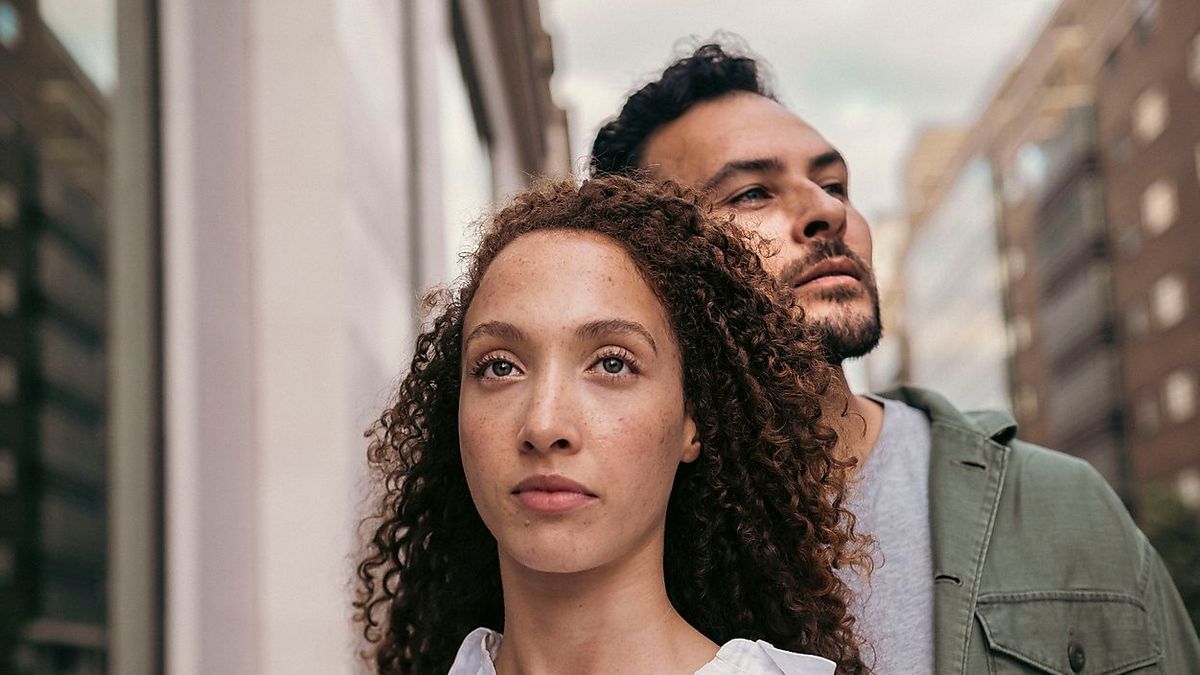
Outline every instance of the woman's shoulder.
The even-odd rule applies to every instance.
[[[494,661],[501,639],[501,634],[488,628],[480,627],[470,632],[464,639],[458,651],[454,661],[447,675],[496,675]]]
[[[727,642],[721,647],[714,659],[698,671],[695,675],[833,675],[836,667],[835,663],[825,658],[813,655],[796,653],[777,648],[763,640],[734,639]]]

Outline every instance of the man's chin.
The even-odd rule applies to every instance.
[[[870,308],[853,308],[842,305],[835,311],[820,311],[825,308],[813,308],[812,314],[807,314],[806,320],[817,329],[819,339],[826,353],[827,361],[836,366],[846,359],[864,356],[874,349],[883,334],[879,316]]]

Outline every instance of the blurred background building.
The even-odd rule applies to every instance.
[[[1081,456],[1095,465],[1133,507],[1146,486],[1167,484],[1187,504],[1200,505],[1200,415],[1196,414],[1200,366],[1200,212],[1200,4],[1186,0],[1066,0],[1060,4],[972,123],[965,127],[931,128],[914,144],[905,176],[908,236],[894,250],[900,288],[883,290],[902,295],[901,311],[888,322],[896,340],[903,343],[900,359],[869,360],[873,387],[907,379],[941,390],[963,406],[1012,406],[1026,439]]]
[[[457,251],[470,240],[462,225],[492,200],[568,166],[566,117],[551,99],[552,50],[536,0],[353,1],[0,0],[0,673],[180,673],[353,672],[356,632],[348,620],[356,525],[367,504],[362,434],[404,366],[420,323],[420,293],[457,272]]]

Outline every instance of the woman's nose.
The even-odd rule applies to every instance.
[[[519,438],[522,452],[548,453],[557,451],[575,452],[579,447],[579,412],[573,402],[574,396],[569,383],[559,376],[548,376],[537,382],[534,387]]]

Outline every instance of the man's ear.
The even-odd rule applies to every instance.
[[[697,425],[695,422],[693,413],[689,404],[683,430],[685,439],[688,439],[681,461],[685,463],[691,463],[697,459],[701,450],[701,443]]]

